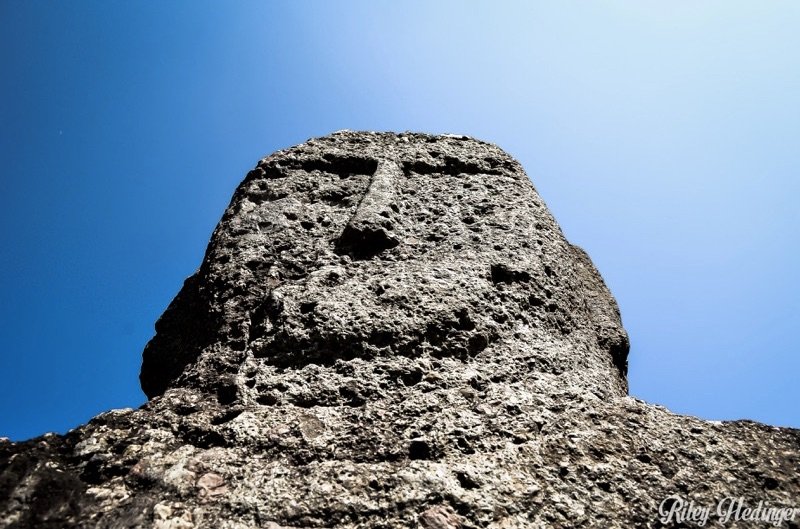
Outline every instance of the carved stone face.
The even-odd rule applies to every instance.
[[[579,376],[580,383],[612,386],[624,392],[627,340],[616,313],[599,313],[597,307],[608,306],[610,295],[585,254],[568,243],[519,165],[499,148],[469,138],[344,132],[309,142],[263,159],[240,186],[214,234],[201,269],[188,282],[157,325],[157,334],[145,351],[141,380],[148,397],[159,394],[167,387],[205,380],[211,387],[222,375],[237,373],[243,365],[295,370],[310,364],[323,366],[354,359],[401,358],[454,358],[467,363],[484,357],[519,363],[519,370],[569,377],[570,370],[596,370],[597,377]]]

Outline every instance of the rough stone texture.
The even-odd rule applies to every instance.
[[[658,505],[673,493],[709,506],[730,495],[775,506],[800,507],[800,431],[743,421],[718,423],[677,415],[627,396],[627,340],[615,302],[586,253],[567,242],[519,164],[495,146],[468,137],[344,132],[272,154],[247,175],[214,233],[203,262],[156,324],[156,335],[144,351],[140,382],[150,401],[139,410],[111,410],[63,436],[47,435],[23,443],[0,442],[0,528],[149,527],[160,529],[320,527],[369,528],[660,527]]]

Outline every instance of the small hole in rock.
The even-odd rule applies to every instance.
[[[479,488],[479,484],[470,476],[465,472],[458,471],[460,472],[456,472],[456,477],[458,481],[462,488],[469,490]]]
[[[430,447],[426,441],[422,440],[412,440],[409,446],[409,458],[413,460],[425,460],[430,459],[431,455],[431,451]]]
[[[272,394],[265,394],[257,397],[256,401],[262,405],[275,405],[279,400]]]

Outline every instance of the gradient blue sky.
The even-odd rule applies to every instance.
[[[112,407],[136,407],[145,401],[137,382],[141,350],[153,332],[153,324],[202,257],[208,238],[238,182],[261,156],[339,128],[463,133],[497,143],[520,160],[570,240],[586,248],[618,299],[631,341],[630,394],[679,412],[714,419],[746,418],[800,428],[798,360],[800,240],[800,3],[795,1],[415,2],[200,2],[47,2],[3,0],[0,7],[0,434],[20,440],[49,431],[63,432]]]

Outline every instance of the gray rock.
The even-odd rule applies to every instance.
[[[465,136],[340,132],[277,153],[260,161],[239,187],[213,235],[202,264],[156,324],[156,334],[144,351],[140,380],[150,401],[138,410],[110,411],[63,436],[48,435],[19,444],[0,439],[0,527],[300,528],[659,527],[681,521],[659,522],[659,505],[671,495],[715,508],[726,497],[742,498],[751,506],[800,507],[800,431],[743,421],[720,424],[677,415],[627,396],[627,338],[614,300],[587,254],[567,241],[518,163],[497,147]]]

